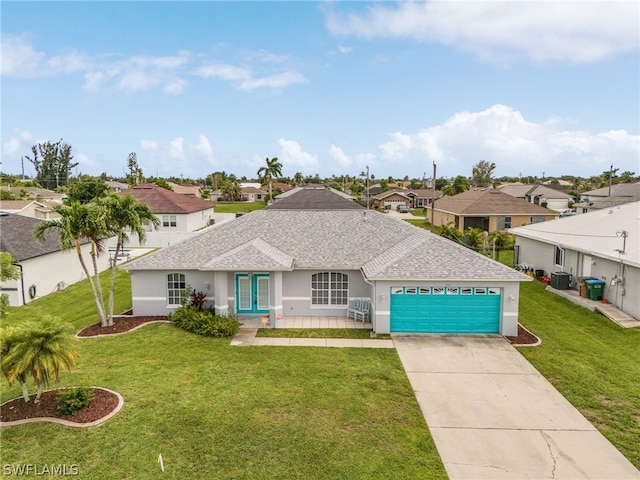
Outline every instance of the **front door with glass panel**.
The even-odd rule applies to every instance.
[[[269,313],[269,274],[236,274],[236,311],[239,313]]]

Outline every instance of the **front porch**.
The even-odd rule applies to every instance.
[[[372,323],[369,321],[357,321],[352,318],[344,317],[320,316],[288,316],[276,320],[275,328],[304,329],[363,329],[372,330]],[[262,324],[262,316],[244,316],[240,315],[239,319],[241,323],[241,328],[271,328],[272,326]]]

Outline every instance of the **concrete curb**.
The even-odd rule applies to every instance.
[[[88,388],[104,390],[118,396],[118,404],[114,410],[100,419],[93,422],[81,423],[50,417],[38,417],[8,422],[0,422],[0,428],[7,428],[32,423],[45,422],[58,424],[69,427],[82,428],[87,428],[100,425],[115,416],[124,406],[124,399],[119,393],[103,387],[97,387],[93,386]],[[15,398],[7,401],[0,405],[0,408],[9,402],[15,400]],[[74,387],[65,387],[69,389]]]
[[[541,338],[534,334],[530,331],[520,324],[519,326],[525,330],[527,332],[537,338],[537,342],[536,342],[532,344],[511,344],[515,347],[534,347],[538,346],[542,344],[542,342]]]

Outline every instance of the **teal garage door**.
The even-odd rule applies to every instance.
[[[441,333],[498,333],[500,322],[501,296],[500,288],[478,287],[391,287],[391,309],[390,332]]]

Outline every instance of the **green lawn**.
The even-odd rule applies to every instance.
[[[266,206],[264,202],[214,202],[214,212],[219,213],[247,213],[264,208]]]
[[[33,424],[2,430],[1,464],[77,464],[80,478],[119,479],[157,478],[160,473],[157,457],[162,453],[166,470],[162,478],[242,479],[253,478],[349,479],[446,478],[446,474],[399,359],[395,350],[274,347],[231,347],[228,340],[199,337],[180,330],[169,324],[155,324],[118,337],[81,340],[81,359],[74,374],[62,373],[60,386],[95,385],[117,390],[125,399],[124,410],[104,425],[88,429],[76,429],[50,424]],[[96,321],[87,287],[76,286],[11,312],[5,324],[15,323],[47,313],[58,314],[80,328]],[[2,401],[19,396],[19,387],[1,382]]]
[[[545,291],[545,285],[537,281],[521,283],[520,306],[520,322],[543,340],[542,346],[531,348],[522,347],[518,350],[592,423],[636,466],[640,467],[640,328],[623,329],[602,315],[577,306],[565,299]]]

